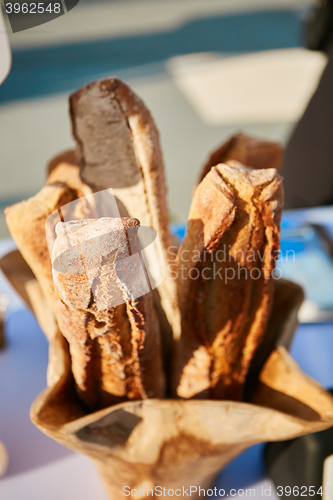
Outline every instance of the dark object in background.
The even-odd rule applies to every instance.
[[[305,26],[304,39],[306,47],[311,50],[325,50],[325,47],[328,41],[329,36],[333,26],[333,0],[319,0],[314,7],[308,10],[305,14]]]
[[[294,498],[297,496],[311,496],[314,500],[321,499],[325,492],[325,486],[323,482],[324,463],[325,459],[333,454],[333,428],[324,431],[310,434],[288,441],[268,443],[265,447],[264,452],[264,460],[270,476],[277,490],[278,496],[283,499]],[[333,395],[333,388],[329,391]],[[332,490],[329,495],[333,495]]]
[[[321,6],[310,11],[305,31],[305,40],[308,48],[327,52],[329,59],[328,64],[321,78],[319,85],[298,125],[297,125],[286,149],[285,159],[282,172],[284,178],[285,196],[285,208],[297,208],[333,204],[333,76],[333,0],[321,1]]]
[[[74,8],[79,2],[79,0],[65,0],[65,4],[66,6],[67,12]]]

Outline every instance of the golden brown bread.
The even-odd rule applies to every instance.
[[[77,163],[75,151],[71,149],[72,150],[66,150],[60,153],[59,153],[51,159],[48,163],[46,167],[46,176],[48,180],[50,176],[53,171],[53,170],[57,168],[59,164],[66,163],[69,167],[73,166],[77,167]]]
[[[92,189],[87,184],[83,182],[80,176],[80,169],[77,164],[74,151],[69,150],[54,157],[47,166],[47,184],[59,183],[64,183],[77,192],[77,197],[82,197],[92,193]]]
[[[54,227],[58,220],[82,219],[112,215],[132,215],[140,218],[142,224],[153,228],[157,231],[162,248],[162,255],[156,250],[153,264],[168,273],[169,268],[167,264],[170,241],[163,162],[159,142],[158,133],[150,113],[139,98],[125,85],[117,79],[105,79],[100,82],[92,83],[71,96],[70,102],[74,136],[78,142],[77,156],[71,150],[63,153],[52,160],[48,167],[47,186],[30,201],[7,210],[8,222],[13,236],[27,261],[34,271],[54,310],[54,291],[51,270],[51,265],[45,233],[45,222],[49,215],[57,211],[53,218],[48,219],[47,238],[50,248],[55,240]],[[177,313],[175,285],[168,276],[157,289],[153,291],[154,307],[157,312],[163,335],[165,364],[168,368],[172,349],[172,331],[170,320],[179,325]],[[96,191],[112,187],[118,203],[119,214],[110,214],[106,205],[109,201],[101,195],[94,198],[87,196]],[[71,195],[54,200],[54,195],[60,190]],[[79,202],[66,207],[62,206],[80,198]],[[35,215],[33,206],[38,206],[38,214]]]
[[[230,160],[235,160],[249,167],[257,169],[274,168],[278,171],[281,170],[284,154],[283,147],[278,143],[266,140],[262,140],[240,133],[234,135],[215,150],[211,154],[207,161],[202,168],[199,181],[200,182],[210,170],[212,167],[221,163],[225,163]]]
[[[141,261],[140,244],[137,235],[139,222],[132,218],[101,218],[60,223],[56,227],[57,236],[52,255],[54,281],[57,299],[56,310],[60,330],[69,342],[72,364],[72,370],[80,397],[91,409],[96,409],[129,399],[143,399],[149,397],[164,397],[165,383],[161,359],[159,322],[154,308],[152,295],[146,273]]]
[[[51,162],[52,168],[47,180],[47,184],[33,197],[6,208],[5,212],[7,224],[11,234],[24,258],[36,276],[49,303],[54,311],[54,292],[51,261],[49,253],[45,224],[48,217],[55,213],[55,221],[59,219],[58,213],[60,209],[60,215],[66,219],[94,216],[96,211],[83,199],[75,204],[67,205],[79,198],[92,193],[91,189],[80,179],[79,169],[73,162],[73,156],[72,152],[66,152],[54,158]],[[50,217],[48,227],[49,244],[54,238],[54,227]]]
[[[76,192],[67,185],[62,183],[46,185],[38,194],[31,198],[6,208],[5,210],[6,222],[12,236],[16,243],[19,250],[37,278],[46,297],[53,310],[54,310],[54,293],[51,261],[48,248],[45,229],[45,223],[47,218],[60,207],[69,203],[77,198]]]
[[[237,162],[229,162],[212,168],[196,189],[191,207],[187,232],[179,253],[178,272],[178,296],[181,315],[182,334],[177,347],[176,364],[176,377],[177,395],[184,398],[200,397],[218,399],[241,399],[244,383],[253,355],[263,336],[271,310],[273,294],[273,279],[271,278],[279,248],[279,228],[283,199],[282,180],[275,169],[255,170],[246,168]]]
[[[153,293],[155,306],[159,316],[166,360],[171,357],[173,333],[179,336],[179,317],[176,301],[176,286],[170,275],[169,263],[172,255],[168,253],[170,246],[169,218],[166,194],[166,186],[163,161],[158,132],[152,117],[142,100],[118,78],[106,78],[86,85],[70,96],[70,107],[73,135],[77,143],[77,156],[82,179],[96,191],[111,188],[117,201],[119,216],[136,217],[142,226],[152,227],[157,231],[162,251],[162,259],[157,251],[151,264],[165,270],[167,276]],[[99,216],[116,216],[113,214],[99,213]]]

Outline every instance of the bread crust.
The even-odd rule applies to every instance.
[[[64,183],[77,192],[77,198],[83,197],[92,194],[92,189],[85,183],[81,179],[79,166],[77,165],[75,153],[73,150],[69,150],[56,156],[47,164],[47,179],[46,183],[47,185],[59,183]]]
[[[279,229],[283,199],[282,180],[275,169],[257,170],[245,168],[237,162],[231,162],[213,167],[196,189],[192,203],[186,236],[179,253],[178,272],[178,288],[181,317],[182,333],[177,349],[176,362],[176,391],[178,396],[185,398],[200,398],[241,400],[246,376],[255,351],[263,337],[272,306],[273,294],[273,283],[272,274],[279,248]]]
[[[86,183],[98,189],[112,188],[116,195],[119,193],[121,202],[122,198],[119,190],[128,188],[142,181],[144,185],[144,199],[140,198],[140,204],[135,201],[133,206],[127,196],[125,202],[129,212],[138,212],[137,217],[143,225],[148,225],[156,229],[164,247],[168,249],[170,236],[169,231],[168,210],[166,196],[166,186],[162,154],[160,147],[158,131],[149,111],[141,100],[130,88],[117,78],[106,78],[88,84],[70,96],[70,111],[73,135],[77,143],[77,151],[78,161],[81,168],[81,177]],[[92,125],[96,126],[92,133]]]
[[[134,217],[140,220],[141,225],[151,227],[156,230],[161,244],[163,259],[157,263],[161,270],[164,266],[166,275],[164,280],[154,292],[154,303],[160,319],[166,364],[168,364],[171,357],[173,334],[179,335],[179,315],[176,300],[176,285],[171,276],[172,253],[168,253],[171,243],[170,236],[166,186],[163,161],[159,140],[159,134],[150,112],[139,97],[119,79],[112,77],[93,82],[85,86],[70,96],[70,111],[73,135],[77,143],[77,154],[82,179],[96,191],[111,188],[116,198],[120,216]]]
[[[132,218],[102,218],[59,223],[56,228],[57,236],[52,255],[53,273],[57,300],[56,309],[60,330],[69,342],[72,364],[72,369],[80,398],[92,409],[98,409],[129,399],[143,399],[149,397],[163,397],[165,393],[165,382],[161,359],[159,322],[153,305],[153,300],[146,275],[140,259],[140,249],[137,233],[139,222]]]
[[[6,222],[12,237],[21,253],[36,277],[53,311],[55,307],[51,260],[46,237],[45,224],[48,217],[60,207],[69,203],[77,198],[77,193],[66,184],[58,182],[58,183],[44,186],[38,194],[33,197],[11,206],[5,209]]]
[[[49,164],[47,183],[35,196],[6,208],[5,212],[7,226],[22,255],[32,270],[39,282],[48,302],[53,310],[55,309],[54,291],[51,260],[48,245],[55,239],[54,226],[49,218],[48,235],[46,233],[46,221],[52,214],[56,214],[55,221],[59,219],[58,213],[59,209],[62,217],[71,218],[75,217],[82,218],[96,215],[94,209],[83,199],[73,205],[67,205],[80,198],[92,193],[92,189],[81,180],[79,168],[73,161],[74,157],[73,152],[69,151],[56,156]]]
[[[284,149],[279,143],[255,138],[241,133],[234,135],[212,152],[208,159],[202,168],[199,179],[199,183],[211,169],[212,167],[221,163],[225,163],[231,160],[235,160],[249,167],[257,169],[274,168],[280,173],[284,156]]]

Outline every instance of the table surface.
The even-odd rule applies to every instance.
[[[0,424],[0,439],[6,445],[10,460],[8,472],[0,481],[0,498],[6,500],[20,500],[28,495],[35,500],[74,500],[72,498],[102,500],[107,498],[93,466],[87,458],[75,454],[45,436],[31,424],[29,417],[29,409],[33,400],[46,387],[46,372],[48,352],[47,342],[34,318],[0,276],[0,293],[6,292],[10,295],[11,305],[6,324],[7,346],[0,354]],[[290,352],[304,371],[316,379],[326,387],[333,387],[333,367],[330,354],[333,350],[333,324],[302,324],[298,329]],[[255,498],[262,498],[262,490],[272,486],[270,498],[277,499],[272,484],[265,471],[262,456],[263,445],[258,445],[251,448],[237,458],[222,471],[216,485],[226,490],[244,488],[255,488]],[[287,212],[285,216],[297,220],[326,223],[333,234],[333,206],[329,208]],[[10,240],[0,240],[0,254],[4,254],[14,246]]]

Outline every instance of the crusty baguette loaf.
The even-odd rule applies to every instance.
[[[156,229],[162,248],[162,260],[156,252],[153,264],[166,271],[166,277],[154,293],[154,301],[160,320],[165,357],[169,359],[172,346],[172,328],[175,335],[179,335],[179,316],[176,304],[176,286],[170,275],[169,261],[172,255],[168,253],[170,243],[169,222],[163,161],[159,140],[159,135],[151,114],[140,98],[133,93],[125,84],[116,78],[106,78],[90,83],[70,96],[70,110],[72,122],[73,135],[77,143],[77,153],[82,179],[96,191],[111,188],[116,198],[120,216],[136,217],[142,226],[148,226]],[[109,214],[99,214],[105,216]]]
[[[5,209],[6,221],[11,234],[16,243],[18,248],[35,275],[53,311],[55,306],[54,297],[54,292],[51,261],[46,237],[45,224],[47,218],[60,207],[69,203],[77,198],[76,190],[71,189],[68,185],[61,183],[57,183],[44,186],[39,193],[33,197],[11,206]]]
[[[266,140],[262,140],[240,133],[234,135],[212,152],[206,163],[204,165],[200,174],[199,183],[202,180],[212,167],[221,163],[225,163],[230,160],[235,160],[251,168],[259,169],[274,168],[279,171],[281,170],[284,154],[283,147],[278,143]]]
[[[273,295],[273,282],[272,275],[279,246],[279,228],[283,199],[282,180],[275,169],[255,170],[246,168],[237,162],[230,162],[212,168],[197,188],[192,202],[186,236],[179,253],[178,274],[178,288],[182,327],[182,333],[177,349],[176,365],[177,375],[176,379],[177,395],[184,398],[200,397],[218,399],[241,399],[244,383],[253,355],[263,336],[271,310]]]
[[[81,180],[79,168],[74,162],[74,155],[70,151],[57,156],[50,162],[47,183],[34,197],[6,208],[5,212],[7,224],[11,234],[24,258],[34,273],[50,305],[54,311],[54,292],[51,261],[49,253],[48,243],[51,244],[55,237],[52,216],[49,220],[47,236],[45,224],[50,215],[54,214],[55,223],[62,217],[66,220],[96,216],[96,211],[85,198],[80,198],[92,193],[92,189]]]
[[[102,218],[59,223],[56,227],[57,236],[52,255],[53,275],[57,299],[56,311],[60,330],[69,342],[72,364],[72,370],[80,397],[91,409],[96,409],[129,399],[141,399],[149,397],[163,397],[165,393],[165,382],[161,359],[159,322],[154,308],[152,295],[146,273],[141,261],[140,246],[137,234],[139,222],[132,218]]]

